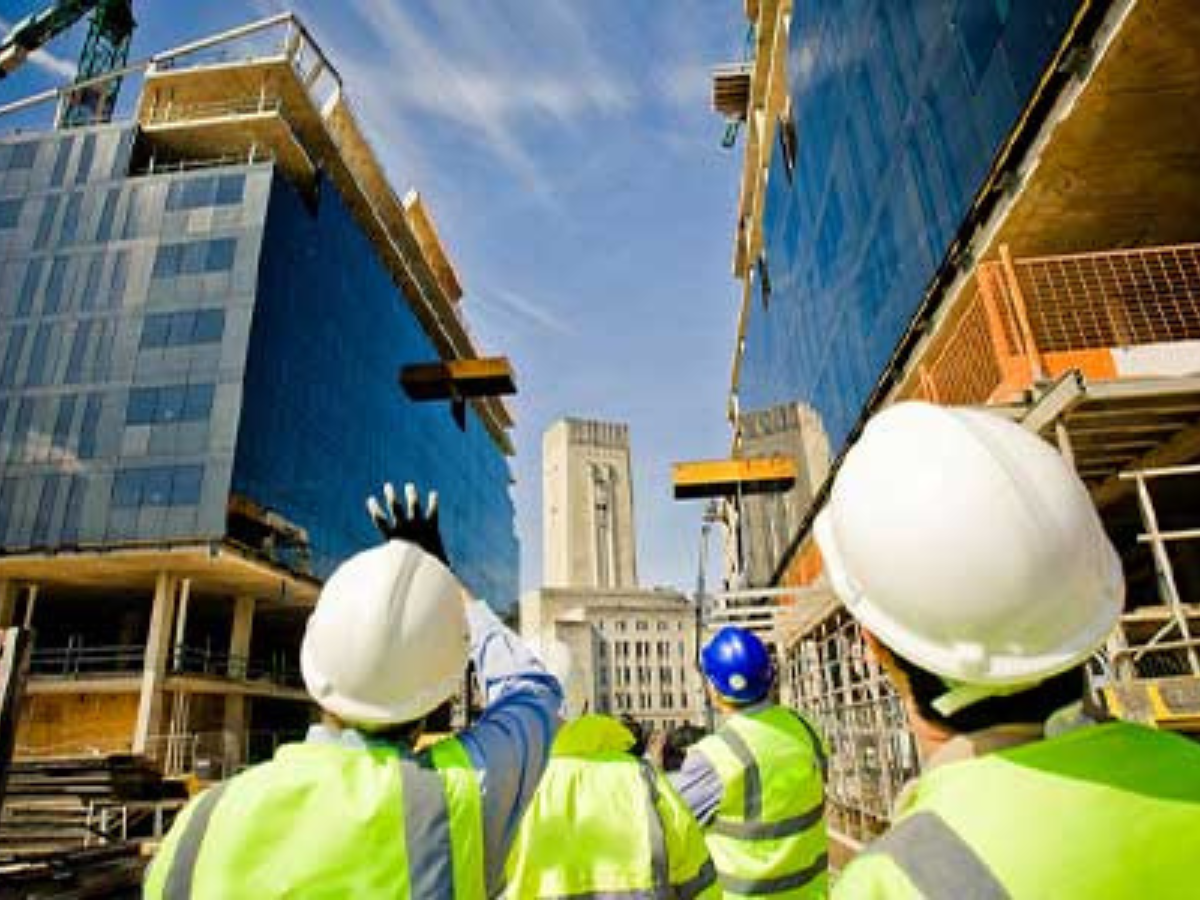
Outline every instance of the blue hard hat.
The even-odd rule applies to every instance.
[[[774,668],[766,647],[756,635],[742,628],[728,626],[721,629],[701,651],[701,668],[707,678],[721,696],[736,704],[752,703],[765,697],[774,680]]]

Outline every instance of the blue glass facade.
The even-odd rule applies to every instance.
[[[224,533],[249,325],[253,309],[263,218],[272,183],[271,167],[130,177],[135,133],[125,126],[106,127],[0,140],[0,464],[0,544],[6,552],[220,537]],[[185,209],[176,198],[223,183],[225,203]]]
[[[788,61],[789,88],[796,122],[797,152],[790,166],[781,136],[773,150],[764,203],[764,280],[759,272],[748,317],[739,391],[742,408],[750,411],[788,402],[805,401],[821,415],[835,452],[842,446],[886,363],[913,316],[988,171],[1074,17],[1079,0],[857,0],[820,0],[799,5],[792,19]]]
[[[5,552],[224,538],[230,535],[230,494],[237,493],[307,531],[312,569],[325,576],[337,561],[373,541],[362,499],[387,477],[439,488],[449,551],[469,588],[501,606],[517,598],[517,555],[507,461],[471,413],[463,434],[445,409],[406,402],[395,381],[400,364],[437,358],[413,314],[333,189],[326,186],[317,204],[306,203],[266,164],[134,176],[134,130],[117,125],[0,140],[0,547]]]
[[[455,570],[476,595],[503,607],[517,599],[517,557],[508,463],[470,409],[465,432],[459,430],[445,405],[408,402],[396,385],[399,366],[436,359],[438,354],[334,189],[327,186],[314,210],[281,181],[273,194],[267,217],[258,296],[245,379],[246,403],[234,472],[234,489],[308,529],[319,571],[376,539],[363,507],[365,498],[390,479],[399,487],[405,479],[439,491],[443,534]]]

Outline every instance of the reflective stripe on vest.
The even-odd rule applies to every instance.
[[[927,900],[954,900],[959,897],[975,900],[1008,900],[1009,894],[984,862],[936,813],[926,811],[914,814],[904,819],[868,848],[864,853],[886,855],[899,867]]]
[[[464,745],[458,739],[447,739],[436,744],[429,750],[429,755],[442,780],[449,813],[449,836],[453,864],[455,896],[465,898],[482,897],[486,895],[484,845],[478,836],[482,833],[483,810],[477,774]]]
[[[228,783],[222,782],[213,786],[201,797],[188,820],[180,837],[164,889],[166,900],[186,900],[191,897],[195,867],[202,841],[212,814]]]
[[[657,783],[657,774],[651,764],[640,757],[637,761],[641,777],[647,793],[647,807],[646,818],[651,859],[652,891],[655,896],[664,898],[669,896],[669,864],[667,847],[663,824],[657,806],[659,795]]]
[[[394,834],[395,857],[380,861],[381,867],[399,867],[389,882],[412,898],[484,897],[482,802],[477,780],[464,747],[454,738],[438,744],[429,757],[405,758],[378,747],[364,750],[316,745],[290,745],[289,759],[274,761],[214,787],[199,798],[185,823],[170,859],[162,895],[170,900],[186,900],[198,892],[213,897],[215,888],[200,889],[208,876],[196,869],[213,817],[222,802],[244,801],[243,779],[250,776],[260,782],[277,786],[284,809],[272,808],[271,812],[285,817],[289,794],[303,798],[314,780],[326,782],[327,790],[344,783],[346,799],[370,800],[378,806],[347,810],[347,816],[330,809],[330,824],[346,818],[364,828],[378,828],[385,802],[399,802],[403,836],[396,831],[374,832],[375,847]],[[223,824],[218,854],[238,853],[230,847],[254,841],[255,817],[250,810],[240,828]],[[388,781],[345,782],[346,775],[366,760],[399,768],[399,781],[393,773]],[[291,869],[285,856],[277,852],[271,859],[255,861],[284,873],[276,889],[282,894],[307,890],[304,880],[284,884]],[[353,884],[357,866],[365,885],[378,884],[363,868],[366,860],[320,860]],[[220,872],[226,892],[239,881],[237,870]],[[399,786],[395,799],[378,785]],[[300,778],[288,765],[306,767]],[[305,811],[310,826],[316,810]]]
[[[822,891],[824,885],[815,885],[827,870],[823,776],[826,763],[825,749],[812,727],[800,716],[781,706],[733,716],[720,731],[701,742],[696,749],[711,763],[723,785],[723,797],[705,834],[725,892],[736,895],[751,896]]]
[[[1048,740],[1036,741],[928,770],[913,787],[893,829],[848,866],[842,878],[858,890],[846,896],[904,896],[1001,898],[1010,896],[1194,898],[1196,860],[1200,858],[1200,746],[1181,736],[1127,723],[1115,722],[1079,729]]]
[[[703,838],[682,801],[664,782],[652,765],[624,751],[633,738],[621,724],[604,716],[591,715],[569,722],[560,732],[550,761],[514,841],[507,867],[507,897],[549,900],[690,900],[716,888],[716,871],[708,857]],[[669,818],[672,814],[692,827],[685,835]],[[672,873],[688,872],[684,882],[671,884]]]

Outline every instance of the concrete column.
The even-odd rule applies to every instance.
[[[10,580],[0,580],[0,629],[11,627],[16,624],[15,620],[17,603],[20,591],[20,584]]]
[[[160,572],[157,578],[145,651],[138,714],[133,743],[133,753],[146,753],[150,748],[150,737],[160,733],[163,708],[163,687],[171,643],[173,619],[178,580],[167,572]]]
[[[230,693],[225,696],[224,725],[225,762],[228,775],[245,762],[244,753],[247,724],[247,698],[243,695]],[[229,649],[231,661],[236,660],[243,664],[248,662],[256,602],[253,596],[237,597],[234,610]]]

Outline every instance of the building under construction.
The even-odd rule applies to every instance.
[[[1194,629],[1200,627],[1197,491],[1200,481],[1200,133],[1192,119],[1200,96],[1200,21],[1186,0],[998,4],[965,0],[919,14],[913,4],[746,0],[746,57],[714,72],[714,106],[728,119],[727,144],[740,137],[744,158],[732,268],[743,289],[729,406],[735,457],[754,456],[764,409],[795,405],[808,438],[797,468],[820,474],[799,518],[786,504],[743,505],[738,533],[745,537],[788,529],[786,545],[766,569],[755,559],[753,588],[774,589],[759,605],[758,620],[769,623],[780,655],[785,700],[816,713],[834,745],[830,823],[842,851],[852,851],[886,825],[898,787],[920,767],[899,703],[847,617],[825,587],[811,528],[842,455],[872,412],[901,398],[986,407],[1020,422],[1058,447],[1085,480],[1123,561],[1129,589],[1125,617],[1092,675],[1111,712],[1164,727],[1200,729],[1200,666]],[[738,552],[732,579],[744,579],[747,553]]]
[[[464,319],[459,280],[420,196],[397,194],[354,116],[336,67],[296,18],[285,14],[132,63],[102,77],[139,85],[131,120],[104,122],[110,102],[84,123],[60,113],[79,86],[3,107],[12,122],[41,100],[60,104],[59,128],[0,137],[0,625],[25,624],[35,632],[30,675],[16,740],[18,758],[129,751],[153,757],[170,773],[201,770],[211,778],[270,754],[277,742],[301,733],[311,718],[297,663],[302,628],[322,580],[339,560],[376,540],[362,502],[386,480],[406,479],[439,489],[449,556],[472,592],[501,606],[517,601],[517,549],[509,491],[510,415],[495,391],[472,384],[512,381],[502,360],[482,360]]]

